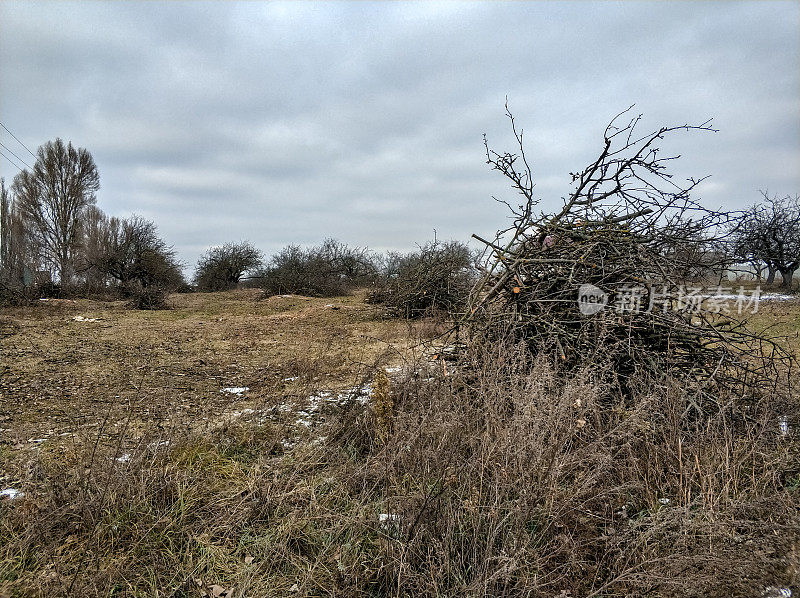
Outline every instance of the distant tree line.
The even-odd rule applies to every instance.
[[[777,274],[781,274],[781,287],[786,290],[792,289],[794,275],[800,266],[800,196],[771,196],[765,191],[761,191],[762,201],[751,206],[737,223],[733,232],[732,254],[734,261],[751,265],[757,280],[762,281],[766,272],[766,284],[774,284]]]
[[[347,295],[358,289],[369,289],[367,299],[370,303],[383,304],[391,314],[409,318],[419,317],[436,311],[453,312],[463,308],[475,278],[475,253],[465,244],[457,241],[431,242],[412,252],[379,254],[362,247],[351,247],[335,239],[328,238],[321,245],[305,248],[295,245],[287,246],[265,261],[262,253],[247,242],[231,243],[209,249],[199,260],[194,279],[198,290],[208,292],[234,289],[242,282],[250,287],[262,289],[266,295],[291,294],[326,297]]]
[[[90,296],[127,299],[137,308],[150,309],[164,307],[168,293],[191,289],[182,277],[182,268],[172,248],[160,236],[155,223],[136,215],[124,218],[108,216],[96,204],[101,179],[93,158],[87,150],[57,139],[39,147],[34,167],[15,176],[9,189],[0,179],[0,300],[15,302],[27,301],[41,297]],[[297,294],[328,297],[348,294],[357,289],[369,288],[371,302],[385,304],[389,312],[413,318],[435,310],[456,309],[465,302],[474,272],[473,257],[467,245],[453,241],[429,243],[413,253],[380,255],[364,247],[353,247],[334,239],[325,239],[320,245],[305,248],[291,244],[266,260],[262,252],[248,242],[232,242],[208,249],[197,263],[193,281],[197,290],[206,292],[232,290],[241,284],[262,289],[266,295]]]
[[[136,215],[126,218],[108,217],[96,204],[96,194],[100,187],[99,171],[91,155],[87,150],[56,139],[39,147],[33,167],[14,176],[10,189],[0,179],[0,298],[9,301],[20,301],[43,295],[114,294],[130,300],[138,308],[157,308],[163,306],[167,294],[186,285],[174,251],[161,238],[154,223]]]
[[[45,295],[98,295],[123,297],[139,308],[163,308],[168,294],[178,290],[190,290],[174,251],[161,237],[155,224],[137,215],[121,218],[107,216],[95,203],[100,181],[97,165],[88,151],[57,139],[39,147],[34,167],[16,174],[9,189],[0,178],[0,301],[22,301]],[[207,292],[229,290],[241,285],[262,289],[267,294],[300,294],[327,297],[348,294],[357,289],[369,288],[368,301],[385,305],[388,312],[405,317],[416,317],[436,310],[457,311],[463,309],[476,275],[474,252],[464,243],[434,241],[408,253],[378,254],[364,247],[352,247],[334,239],[327,239],[317,246],[290,245],[268,258],[248,241],[231,242],[208,249],[197,263],[193,280],[196,290]],[[721,280],[733,264],[747,264],[758,280],[773,284],[780,273],[782,288],[791,289],[795,272],[800,268],[800,196],[773,197],[763,191],[761,200],[732,220],[728,244],[711,249],[687,236],[685,247],[670,249],[686,253],[700,251],[686,277],[708,277],[710,269]]]

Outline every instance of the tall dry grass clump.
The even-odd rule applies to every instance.
[[[391,388],[390,381],[385,371],[381,367],[375,375],[373,381],[371,402],[375,413],[378,437],[381,442],[386,442],[391,429],[394,408],[393,399],[391,395]]]
[[[702,420],[690,418],[692,390],[674,380],[649,378],[637,381],[634,400],[615,391],[594,368],[565,379],[544,357],[532,358],[524,346],[499,345],[474,349],[451,375],[426,381],[410,379],[397,390],[391,438],[382,443],[366,418],[363,425],[343,425],[337,441],[348,452],[361,457],[352,483],[371,488],[391,517],[380,559],[381,587],[419,595],[566,596],[757,596],[769,586],[789,587],[799,582],[798,439],[780,432],[779,415],[795,408],[766,395],[745,406],[729,395],[726,407]]]

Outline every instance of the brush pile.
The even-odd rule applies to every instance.
[[[676,185],[665,171],[666,163],[676,157],[661,157],[656,143],[671,131],[713,131],[708,123],[661,128],[640,137],[634,133],[641,116],[617,125],[627,112],[618,115],[605,130],[603,149],[598,159],[572,177],[573,188],[558,214],[534,213],[533,178],[513,116],[507,111],[519,148],[518,153],[498,153],[486,148],[488,164],[508,178],[525,200],[517,209],[504,201],[514,214],[513,225],[489,241],[473,235],[487,247],[488,255],[465,318],[468,330],[507,335],[527,345],[533,354],[546,353],[568,368],[594,363],[605,366],[622,383],[637,372],[668,373],[709,385],[766,389],[777,384],[781,363],[790,361],[775,343],[747,330],[742,320],[758,306],[752,292],[731,298],[730,290],[721,288],[726,264],[725,233],[736,214],[709,211],[690,199],[690,191],[701,181],[690,179],[685,186]]]

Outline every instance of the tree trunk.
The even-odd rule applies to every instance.
[[[782,277],[782,283],[781,288],[788,291],[792,291],[792,286],[794,274],[796,269],[794,268],[789,268],[785,269],[780,270]]]
[[[753,268],[754,268],[756,280],[759,284],[762,282],[763,276],[764,266],[761,264],[756,262],[752,264]]]
[[[772,265],[768,264],[767,269],[768,267],[768,276],[766,282],[767,285],[771,285],[774,284],[776,273],[776,268]]]
[[[59,261],[59,283],[62,289],[65,290],[69,287],[72,281],[72,264],[66,248],[61,251],[61,255]]]

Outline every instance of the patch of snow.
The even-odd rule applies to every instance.
[[[403,367],[398,366],[396,367],[391,367],[385,368],[385,372],[389,374],[393,373],[397,373],[401,371]]]
[[[262,410],[245,409],[233,413],[231,417],[237,417],[244,414],[258,414],[259,424],[275,418],[276,412],[287,413],[293,413],[296,417],[294,424],[308,428],[312,428],[317,424],[325,421],[324,413],[327,407],[342,407],[353,401],[363,404],[367,403],[371,395],[371,388],[368,384],[364,386],[351,388],[340,391],[323,390],[308,396],[305,402],[296,404],[288,402],[283,402]]]
[[[293,376],[295,377],[290,377],[284,378],[284,381],[287,382],[292,382],[297,380],[300,378],[297,376]]]
[[[0,499],[5,499],[12,500],[23,497],[25,496],[23,492],[13,488],[7,488],[0,491]]]
[[[250,408],[246,408],[244,409],[238,412],[238,410],[231,413],[230,416],[232,418],[237,418],[242,416],[243,415],[249,415],[255,413],[255,410]]]
[[[342,392],[337,395],[337,402],[341,404],[345,403],[347,400],[352,399],[362,404],[366,404],[372,395],[372,388],[370,384],[367,384],[361,387],[353,387]]]
[[[116,458],[116,461],[121,463],[125,463],[130,461],[131,456],[129,453],[125,453],[120,456]]]
[[[81,322],[95,322],[99,321],[99,318],[88,318],[78,315],[79,316],[75,316],[71,319],[74,321]]]
[[[249,391],[249,387],[226,387],[221,390],[221,392],[231,394],[240,395],[248,391]]]
[[[383,524],[387,524],[392,522],[396,522],[400,520],[399,514],[394,514],[380,513],[378,516],[379,523]]]
[[[389,535],[396,538],[399,537],[400,527],[400,516],[397,514],[380,513],[378,516],[378,521],[380,526],[387,531]]]
[[[295,423],[306,427],[310,427],[317,421],[324,421],[320,416],[320,411],[327,406],[334,406],[341,407],[347,404],[348,401],[353,400],[362,404],[366,404],[371,396],[371,387],[367,384],[366,386],[350,388],[335,394],[331,391],[321,391],[314,395],[308,396],[306,406],[296,411],[300,417]],[[280,411],[293,411],[292,407],[284,403],[282,403],[276,407]]]

